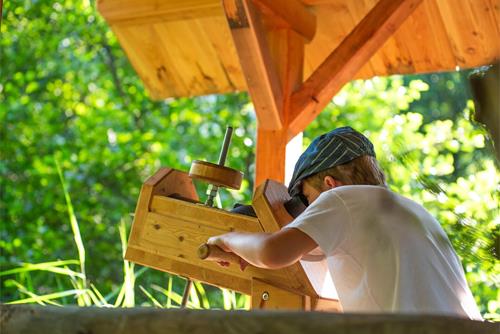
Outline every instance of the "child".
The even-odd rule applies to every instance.
[[[318,247],[325,257],[342,306],[345,312],[386,312],[440,314],[451,315],[481,320],[481,316],[466,281],[461,264],[441,226],[423,207],[409,199],[392,192],[386,187],[384,175],[377,163],[372,143],[363,135],[348,126],[334,130],[315,139],[298,160],[289,187],[289,193],[293,196],[300,194],[306,197],[309,205],[305,211],[289,224],[276,233],[248,233],[234,232],[210,238],[207,243],[218,246],[227,252],[233,252],[243,260],[257,267],[276,269],[291,265]]]

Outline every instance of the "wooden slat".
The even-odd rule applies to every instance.
[[[211,16],[221,16],[222,10],[220,0],[167,0],[169,1],[157,0],[148,1],[142,0],[97,0],[97,9],[106,19],[109,23],[118,23],[131,25],[142,24],[149,24],[157,22],[162,22],[174,20],[183,20]]]
[[[303,36],[306,40],[311,41],[315,35],[316,29],[316,18],[299,0],[253,0],[255,4],[263,14],[271,17],[275,23],[275,26],[283,28],[288,28]]]
[[[100,0],[97,6],[112,27],[129,59],[141,78],[153,99],[159,100],[169,97],[192,96],[239,91],[248,89],[244,77],[231,36],[220,0]],[[469,68],[492,63],[500,58],[500,0],[424,0],[423,5],[379,49],[352,78],[369,78],[376,75],[434,72],[454,70],[457,65],[461,68]],[[316,37],[306,46],[305,65],[305,74],[309,75],[331,52],[378,0],[303,0],[304,4],[311,5],[317,20]],[[271,11],[267,9],[270,17],[278,27],[283,20]],[[287,0],[269,1],[271,5],[284,2]]]
[[[198,25],[197,29],[200,33],[199,38],[209,40],[215,51],[216,55],[214,59],[217,59],[215,66],[220,66],[226,77],[227,83],[225,88],[225,92],[240,91],[245,91],[247,90],[245,78],[239,62],[237,53],[232,41],[231,33],[229,28],[227,25],[225,17],[222,14],[220,18],[214,18],[207,22],[209,20],[198,20],[196,21]]]
[[[172,62],[173,61],[162,45],[158,46],[158,42],[161,38],[153,25],[147,25],[135,27],[112,25],[112,29],[118,38],[133,66],[145,84],[152,98],[157,100],[162,98],[167,91],[170,96],[178,97],[189,93],[184,83],[181,74],[177,71]]]
[[[172,194],[176,194],[182,197],[196,201],[198,198],[193,184],[187,173],[182,172],[171,168],[160,168],[156,173],[145,181],[141,189],[135,212],[131,231],[130,233],[129,244],[133,244],[139,240],[142,234],[143,225],[142,223],[146,218],[154,195],[160,195],[167,196]],[[172,182],[173,179],[177,182]]]
[[[467,0],[463,0],[459,6],[449,1],[438,1],[437,5],[444,22],[458,66],[462,67],[479,66],[481,62],[480,59],[498,59],[500,55],[500,36],[495,28],[495,20],[491,9],[487,3]],[[494,0],[497,2],[497,10],[499,4],[498,0]]]
[[[216,270],[214,270],[207,268],[201,268],[198,266],[184,262],[179,261],[163,256],[139,249],[139,248],[128,246],[125,258],[136,263],[166,272],[173,273],[184,277],[188,277],[211,285],[223,287],[243,293],[247,294],[251,294],[251,281],[244,278],[231,276]]]
[[[275,67],[270,55],[265,37],[265,31],[256,8],[250,0],[223,0],[227,20],[232,34],[233,39],[245,77],[248,89],[251,96],[256,111],[259,127],[268,130],[280,130],[283,126],[282,107],[282,93],[279,81]]]
[[[237,230],[251,232],[261,232],[263,231],[259,222],[256,218],[244,215],[229,212],[224,210],[191,203],[171,198],[160,196],[154,196],[151,201],[150,212],[157,213],[166,216],[173,216],[183,221],[201,224],[208,224],[208,226],[214,226],[226,232]]]
[[[354,29],[355,24],[360,21],[355,21],[352,15],[350,7],[353,3],[358,5],[359,1],[354,1],[346,2],[342,0],[334,0],[320,6],[315,7],[317,22],[317,32],[313,41],[305,46],[305,77],[309,76],[328,56],[342,41],[350,30]],[[363,73],[362,76],[371,77],[372,73]],[[334,21],[334,27],[331,26]]]
[[[429,69],[433,68],[445,70],[454,70],[456,65],[455,56],[454,58],[449,39],[435,0],[425,0],[419,8],[417,8],[415,15],[410,16],[397,32],[403,36],[415,36],[413,43],[408,43],[408,47],[411,53],[417,55],[413,58],[415,71],[420,72],[429,72]]]
[[[293,112],[292,112],[289,132],[290,138],[305,128],[319,113],[344,84],[351,80],[358,71],[371,57],[376,51],[397,29],[406,18],[412,13],[422,0],[381,0],[332,53],[325,61],[306,81],[298,91],[293,94],[292,99]]]
[[[224,88],[228,84],[226,73],[219,62],[213,63],[219,56],[208,39],[202,39],[198,37],[203,29],[197,24],[200,20],[191,20],[187,21],[178,21],[155,25],[155,29],[158,33],[159,39],[158,47],[163,49],[171,61],[172,66],[177,72],[186,74],[176,79],[183,82],[182,86],[186,89],[182,96],[190,96],[194,92],[204,90],[208,92],[216,92]]]

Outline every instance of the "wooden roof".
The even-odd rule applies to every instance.
[[[221,93],[246,90],[246,83],[222,5],[221,0],[100,0],[98,4],[99,11],[109,23],[153,99]],[[358,72],[355,78],[366,78],[381,75],[433,72],[469,68],[492,63],[500,59],[500,0],[425,0]],[[305,45],[304,78],[308,77],[341,42],[376,4],[378,0],[304,0],[302,1],[316,18],[314,35],[311,41]],[[308,20],[302,27],[308,30]]]

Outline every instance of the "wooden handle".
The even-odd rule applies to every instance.
[[[210,245],[205,243],[201,245],[198,249],[197,253],[199,258],[203,260],[214,261],[218,262],[219,261],[223,261],[235,264],[240,265],[240,257],[233,253],[229,253],[224,251],[219,247],[215,245]]]

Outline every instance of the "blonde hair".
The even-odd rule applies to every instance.
[[[322,191],[324,186],[323,181],[326,176],[330,176],[346,185],[373,185],[386,186],[386,182],[384,173],[380,168],[377,161],[374,157],[368,155],[364,155],[345,164],[333,167],[317,173],[311,176],[307,177],[304,181],[317,190]]]

